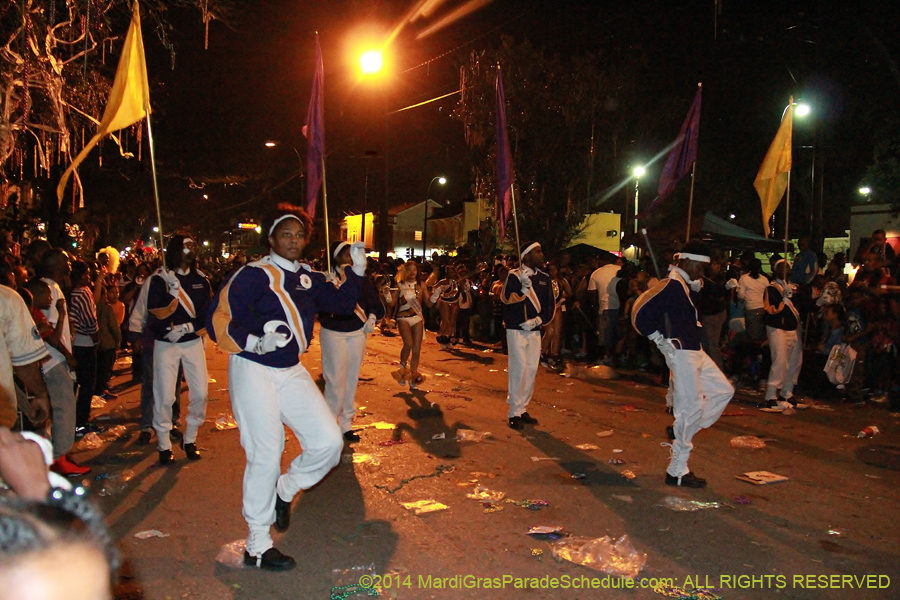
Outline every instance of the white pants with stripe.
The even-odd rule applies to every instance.
[[[519,416],[527,410],[527,406],[533,395],[536,375],[540,361],[541,345],[541,330],[527,331],[512,329],[507,329],[508,355],[508,391],[507,402],[509,406],[508,418]]]
[[[338,332],[322,327],[320,331],[322,370],[325,383],[324,397],[330,409],[337,419],[341,432],[349,432],[352,428],[352,419],[355,414],[355,398],[361,366],[364,359],[367,336],[362,329],[350,332]]]
[[[797,331],[787,331],[767,326],[766,330],[771,354],[771,367],[767,382],[765,400],[772,400],[777,398],[779,388],[783,399],[790,399],[793,395],[793,389],[797,382],[802,363],[803,354],[802,347]]]
[[[178,381],[179,363],[183,366],[185,380],[189,388],[189,405],[184,436],[184,443],[195,443],[198,431],[206,418],[208,394],[208,373],[203,338],[198,338],[189,342],[175,343],[157,340],[154,345],[153,356],[153,389],[154,403],[153,426],[157,434],[159,451],[172,449],[169,434],[172,428],[172,406],[175,400],[175,392]]]
[[[291,501],[298,492],[312,487],[339,463],[343,442],[339,428],[320,391],[302,363],[285,369],[268,367],[232,354],[229,363],[229,387],[233,411],[240,430],[240,440],[247,459],[243,482],[243,515],[249,527],[247,550],[252,556],[259,556],[274,545],[269,529],[275,518],[275,504],[276,492],[284,501]],[[292,461],[287,472],[281,474],[281,461],[285,438],[284,425],[289,426],[300,442],[302,453]]]
[[[673,386],[673,412],[675,419],[673,426],[676,438],[672,445],[673,455],[666,473],[676,477],[685,475],[690,471],[687,465],[692,446],[692,438],[699,431],[713,425],[720,417],[734,393],[734,388],[718,367],[704,351],[675,350],[673,357],[666,357],[667,363],[671,371],[670,380]]]

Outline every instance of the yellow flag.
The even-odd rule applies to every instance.
[[[762,217],[766,238],[769,234],[769,220],[779,205],[787,187],[788,181],[788,174],[791,170],[792,164],[792,126],[793,98],[785,112],[779,129],[764,159],[754,182],[754,186],[761,200]]]
[[[57,194],[60,204],[70,175],[100,140],[108,134],[128,126],[143,119],[150,112],[148,80],[141,31],[139,7],[137,0],[135,0],[132,17],[105,112],[95,135],[81,151],[63,174],[57,188]]]

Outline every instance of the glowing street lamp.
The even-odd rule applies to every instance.
[[[871,194],[871,188],[870,188],[866,186],[864,187],[859,188],[859,193],[862,195],[867,196]]]
[[[639,195],[639,184],[640,178],[646,173],[646,169],[642,166],[634,167],[633,173],[635,180],[634,209],[634,234],[638,233]]]
[[[381,71],[383,67],[383,57],[381,52],[377,50],[371,50],[362,54],[360,58],[360,67],[363,75],[373,75]]]
[[[430,198],[430,193],[431,187],[436,180],[441,185],[446,185],[447,179],[442,176],[435,176],[430,182],[427,189],[424,210],[424,220],[422,236],[423,246],[423,265],[427,259],[427,235],[428,211],[428,202]]]
[[[796,106],[793,113],[797,116],[802,117],[809,115],[811,111],[810,105],[799,103],[800,104],[795,103]]]

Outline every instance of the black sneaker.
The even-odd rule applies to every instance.
[[[766,404],[766,408],[780,408],[779,403],[777,399],[769,399]]]
[[[182,443],[181,446],[185,453],[187,458],[194,461],[201,459],[201,456],[197,448],[195,443]]]
[[[702,488],[706,486],[706,480],[695,476],[691,471],[689,473],[680,477],[675,477],[667,473],[665,480],[666,485],[694,488]]]
[[[292,503],[288,501],[284,501],[276,492],[275,517],[274,527],[277,532],[283,533],[289,528],[291,516],[291,509]]]
[[[674,427],[672,426],[668,426],[667,425],[666,430],[667,435],[670,440],[670,441],[674,441],[676,438],[675,439]]]
[[[142,430],[139,435],[137,442],[138,445],[145,446],[150,444],[152,435],[152,432],[148,430]]]
[[[512,417],[508,419],[508,424],[510,428],[516,430],[520,430],[524,429],[524,424],[521,417],[517,416],[516,417]]]
[[[274,547],[268,550],[258,557],[251,556],[246,550],[244,554],[244,565],[272,571],[285,571],[293,569],[296,565],[296,561],[291,557],[283,554]]]
[[[159,450],[159,464],[162,466],[166,466],[172,464],[174,460],[174,458],[172,450]]]
[[[520,417],[522,422],[526,424],[533,425],[538,425],[538,420],[530,416],[528,412],[524,412]]]
[[[361,441],[361,437],[353,431],[348,431],[343,433],[343,439],[348,442],[353,443]]]
[[[171,441],[175,443],[181,443],[183,440],[183,436],[182,432],[178,428],[176,424],[169,432],[169,436]]]

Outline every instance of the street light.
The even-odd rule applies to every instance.
[[[795,115],[802,117],[807,116],[811,110],[809,105],[800,103],[795,103],[796,105],[795,111]]]
[[[372,75],[381,71],[383,67],[383,57],[381,51],[377,50],[371,50],[363,53],[360,58],[360,67],[363,75]]]
[[[634,234],[638,234],[638,222],[639,206],[638,202],[639,198],[639,183],[640,179],[646,172],[645,167],[639,166],[633,169],[633,174],[635,178],[635,186],[634,209]]]
[[[867,196],[872,193],[871,192],[871,188],[867,187],[863,187],[859,188],[859,193],[862,195]]]
[[[423,242],[423,265],[427,259],[426,255],[427,251],[427,225],[429,216],[428,211],[428,203],[430,196],[431,187],[436,180],[441,185],[446,184],[446,178],[442,176],[435,176],[430,182],[427,189],[424,207],[424,219],[422,240]]]

